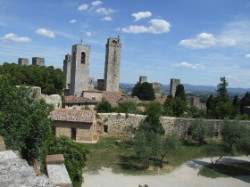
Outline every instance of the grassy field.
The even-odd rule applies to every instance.
[[[132,142],[130,139],[110,138],[105,138],[100,140],[97,144],[88,144],[87,147],[89,149],[90,153],[85,170],[89,172],[96,172],[103,167],[107,167],[112,168],[113,172],[118,173],[132,174],[136,175],[143,174],[155,174],[172,171],[175,168],[185,162],[193,159],[205,157],[206,155],[201,149],[201,147],[195,144],[189,143],[185,143],[174,153],[168,154],[165,161],[164,167],[161,169],[157,161],[158,160],[150,159],[151,166],[149,170],[145,170],[141,169],[141,166],[139,158],[137,158],[134,151]]]
[[[175,168],[186,162],[191,160],[200,158],[209,157],[203,150],[202,152],[202,146],[198,146],[196,143],[190,142],[183,142],[182,146],[175,152],[167,155],[163,168],[161,168],[157,160],[153,159],[150,160],[150,168],[147,170],[142,169],[141,165],[140,160],[136,155],[133,148],[133,143],[131,139],[111,138],[103,138],[96,144],[88,144],[86,145],[90,152],[85,171],[92,173],[96,173],[103,167],[112,168],[113,173],[121,173],[131,175],[139,175],[144,174],[152,175],[170,172]],[[245,164],[224,164],[208,165],[201,170],[200,170],[199,174],[204,176],[213,178],[218,177],[227,177],[241,175],[250,175],[250,163],[246,162]],[[209,141],[207,144],[214,145],[212,144],[221,145],[221,142]]]

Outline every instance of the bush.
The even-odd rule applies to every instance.
[[[83,171],[84,166],[85,168],[87,157],[88,151],[83,144],[81,144],[74,142],[68,138],[64,137],[58,138],[52,136],[47,139],[48,140],[44,143],[40,156],[40,158],[42,166],[42,171],[45,172],[46,165],[45,162],[46,155],[53,154],[63,154],[65,159],[65,165],[69,174],[74,187],[80,187],[83,181],[83,175],[82,177]]]

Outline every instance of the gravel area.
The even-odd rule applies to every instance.
[[[223,187],[250,187],[250,176],[240,176],[233,178],[217,178],[213,179],[201,176],[198,175],[199,169],[205,164],[211,163],[209,158],[205,158],[203,159],[190,161],[177,168],[172,172],[167,174],[159,175],[149,175],[137,176],[118,174],[112,173],[112,170],[109,168],[104,168],[96,174],[92,174],[84,173],[84,180],[83,187],[137,187],[140,185],[144,186],[146,183],[150,187]],[[246,157],[229,157],[225,158],[220,162],[250,162],[250,156]]]

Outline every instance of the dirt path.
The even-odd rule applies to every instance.
[[[206,159],[194,160],[186,163],[176,169],[172,172],[167,174],[152,176],[145,175],[143,176],[133,176],[129,175],[117,174],[112,173],[111,168],[104,168],[97,174],[92,175],[87,173],[84,174],[84,181],[83,187],[137,187],[140,185],[144,186],[146,183],[150,187],[250,187],[250,176],[241,176],[234,178],[219,178],[213,179],[201,176],[198,175],[199,169],[205,164],[209,163],[211,159],[204,158]],[[250,157],[236,157],[232,158],[228,157],[224,159],[223,158],[223,162],[233,162],[237,161],[239,162],[246,161],[250,162]]]

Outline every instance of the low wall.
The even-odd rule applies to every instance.
[[[134,134],[134,133],[137,129],[139,125],[146,117],[145,115],[130,114],[120,113],[98,113],[97,116],[97,129],[101,137],[102,136],[130,136]],[[186,137],[188,134],[188,129],[191,123],[197,119],[189,118],[185,118],[169,117],[163,116],[159,119],[162,124],[166,134],[173,132],[176,132],[179,136]],[[221,129],[223,128],[224,120],[208,119],[204,119],[205,122],[214,126],[215,128],[215,135],[220,136],[221,134]],[[240,123],[243,123],[249,126],[250,126],[250,121],[240,121]]]

